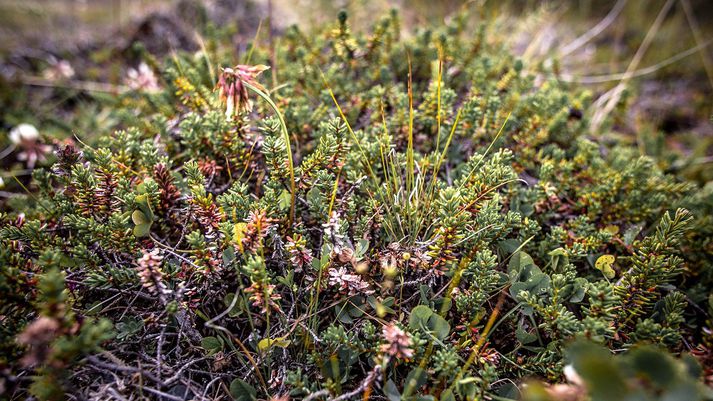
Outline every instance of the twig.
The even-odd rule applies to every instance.
[[[325,397],[329,395],[329,391],[324,389],[313,393],[304,398],[303,401],[311,401],[321,397]]]
[[[701,43],[694,47],[677,54],[654,65],[634,71],[628,75],[628,78],[634,78],[653,73],[663,68],[689,56],[707,47],[713,43],[713,39],[708,40],[708,41]],[[621,80],[627,77],[627,73],[616,73],[610,74],[577,77],[569,74],[564,74],[558,79],[565,82],[574,82],[582,84],[591,84],[604,83],[617,80]]]
[[[604,120],[614,108],[618,102],[625,88],[626,83],[632,76],[650,45],[669,11],[674,4],[674,0],[668,0],[661,9],[654,22],[648,31],[634,56],[631,61],[624,75],[621,80],[613,90],[611,95],[604,107],[596,112],[592,118],[590,128],[592,132],[597,132]]]
[[[153,388],[149,387],[142,386],[141,389],[155,394],[168,399],[178,401],[185,401],[185,398],[183,398],[169,394]]]
[[[359,387],[350,392],[344,394],[338,397],[332,399],[329,401],[344,401],[356,395],[366,391],[372,384],[376,379],[381,371],[381,365],[377,364],[362,382]]]
[[[559,54],[559,58],[568,55],[587,43],[592,39],[598,35],[610,25],[616,19],[623,9],[627,2],[627,0],[619,0],[605,17],[601,21],[588,31],[560,49]]]
[[[119,394],[117,390],[111,387],[110,386],[107,390],[111,395],[113,397],[121,401],[128,401],[127,399]]]
[[[166,380],[166,384],[169,385],[175,381],[179,379],[180,375],[187,369],[194,364],[201,361],[208,359],[207,357],[205,357],[201,358],[195,359],[186,363],[183,363],[181,367],[177,370],[175,374]]]
[[[221,379],[221,377],[219,376],[210,381],[205,387],[203,393],[201,397],[201,399],[207,399],[206,397],[209,389],[215,382]]]
[[[156,361],[157,377],[161,380],[162,368],[162,349],[164,344],[167,325],[163,325],[158,341],[157,346],[157,350]]]
[[[245,347],[244,343],[223,326],[213,324],[229,313],[235,306],[238,297],[236,295],[227,309],[220,314],[206,322],[205,321],[205,326],[216,330],[219,330],[225,333],[237,343],[254,369],[263,388],[267,391],[267,384],[262,375],[257,364],[247,348]]]
[[[100,92],[116,94],[124,93],[130,90],[129,87],[122,85],[116,85],[107,83],[86,81],[75,81],[57,82],[39,77],[26,76],[21,78],[21,82],[25,85],[32,86],[73,89],[82,91],[93,92]]]
[[[681,5],[682,5],[687,19],[695,40],[696,44],[700,46],[703,42],[698,24],[690,4],[690,0],[681,0]],[[707,53],[703,52],[700,52],[701,59],[712,89],[713,89],[713,64],[712,66]]]
[[[104,362],[95,356],[87,356],[87,360],[97,367],[110,370],[126,372],[138,373],[143,376],[151,380],[160,385],[164,384],[162,381],[152,374],[142,369],[130,366],[120,365],[117,364]]]

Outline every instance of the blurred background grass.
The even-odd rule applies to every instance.
[[[152,54],[160,57],[174,50],[198,51],[200,39],[195,35],[207,21],[222,27],[232,26],[236,54],[252,40],[259,25],[270,26],[275,34],[294,24],[309,27],[335,21],[338,10],[347,10],[353,31],[368,30],[378,17],[394,9],[399,10],[405,35],[449,18],[463,8],[471,10],[477,19],[491,21],[489,36],[509,45],[530,66],[555,62],[561,78],[579,83],[591,89],[596,100],[617,85],[659,14],[667,10],[636,70],[643,73],[627,83],[628,112],[619,114],[609,135],[637,144],[643,153],[662,158],[672,151],[703,161],[696,173],[703,182],[713,177],[708,171],[713,157],[713,66],[713,1],[709,0],[472,0],[398,0],[71,0],[0,0],[0,133],[24,122],[37,125],[43,135],[58,138],[104,132],[112,126],[107,104],[94,101],[105,92],[114,93],[125,81],[129,69],[137,66],[141,59],[134,50],[138,41]],[[564,55],[561,50],[598,26],[604,28],[584,44]],[[53,80],[58,60],[66,60],[74,72],[70,79]],[[268,40],[269,29],[262,29],[259,40]],[[5,170],[12,168],[5,159],[1,164]],[[7,141],[2,135],[0,146]]]

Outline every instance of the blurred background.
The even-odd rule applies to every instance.
[[[237,58],[251,40],[268,41],[294,23],[306,29],[335,21],[338,10],[347,10],[353,31],[368,31],[376,18],[396,8],[402,16],[404,36],[445,20],[464,8],[472,11],[477,18],[489,21],[490,35],[502,33],[502,40],[530,66],[555,63],[558,79],[586,87],[602,102],[629,70],[626,95],[628,110],[615,121],[614,129],[606,134],[638,144],[642,151],[655,157],[672,150],[695,160],[693,174],[701,183],[713,178],[710,167],[713,160],[713,101],[713,0],[561,0],[557,1],[507,0],[392,0],[47,0],[0,0],[0,148],[0,178],[30,174],[27,166],[12,157],[12,144],[4,135],[23,122],[37,128],[45,143],[79,134],[84,137],[113,127],[106,101],[142,80],[140,65],[145,52],[160,58],[176,51],[199,51],[204,44],[205,33],[218,30],[231,38]]]

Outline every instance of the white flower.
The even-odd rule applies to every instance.
[[[50,80],[63,80],[71,78],[76,74],[71,64],[66,60],[58,60],[55,58],[51,58],[49,61],[49,66],[44,72],[44,77]]]
[[[135,90],[155,91],[160,89],[157,78],[152,69],[143,61],[136,69],[130,68],[127,73],[126,85]]]
[[[582,386],[583,385],[583,381],[574,368],[573,365],[569,364],[564,367],[563,372],[566,378],[569,382],[578,386]]]
[[[15,127],[10,131],[8,136],[11,142],[16,145],[19,145],[24,142],[32,142],[36,141],[39,137],[39,132],[32,124],[22,123]]]
[[[0,177],[0,189],[4,188],[5,184],[3,179],[4,178]]]
[[[41,162],[46,160],[46,155],[52,150],[51,146],[41,143],[38,130],[34,126],[24,123],[13,128],[8,135],[9,139],[19,150],[17,156],[17,160],[26,162],[27,167],[31,169],[34,168],[37,162]]]

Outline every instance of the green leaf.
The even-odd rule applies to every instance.
[[[620,228],[618,226],[614,225],[608,225],[602,230],[612,235],[613,236],[619,233]]]
[[[382,301],[379,301],[375,296],[370,295],[366,300],[372,308],[376,311],[376,315],[380,317],[386,316],[388,314],[395,313],[397,312],[390,307],[394,304],[394,297],[390,297],[386,298]]]
[[[626,396],[627,388],[623,375],[618,366],[614,361],[608,349],[585,341],[574,342],[568,349],[567,353],[577,374],[586,382],[593,400],[621,400]]]
[[[280,210],[285,211],[283,210],[288,210],[291,204],[291,200],[292,196],[290,192],[286,189],[284,189],[281,193],[278,200],[278,205],[280,209]]]
[[[565,267],[569,264],[569,259],[566,250],[563,248],[558,248],[548,253],[551,258],[551,263],[552,269],[556,272],[562,272]]]
[[[512,284],[510,288],[510,293],[513,298],[520,299],[520,292],[524,291],[534,295],[539,295],[546,294],[551,286],[551,281],[549,276],[541,272],[537,268],[537,272],[529,276],[526,281],[519,281]]]
[[[153,221],[154,217],[153,211],[151,209],[149,201],[149,198],[147,194],[136,195],[135,201],[139,211],[144,214],[146,221]],[[142,191],[146,189],[137,188],[137,190]],[[139,187],[141,187],[142,183]]]
[[[526,331],[522,328],[518,327],[515,332],[516,337],[520,343],[524,344],[528,344],[533,342],[537,340],[537,336]]]
[[[428,319],[430,318],[433,312],[428,306],[424,305],[419,305],[414,308],[411,312],[409,319],[409,327],[413,329],[418,329],[423,326],[427,326]]]
[[[207,351],[210,356],[218,352],[219,352],[223,349],[223,345],[221,340],[215,337],[210,336],[208,337],[204,337],[201,341],[201,347]]]
[[[135,225],[133,230],[133,234],[137,237],[143,237],[149,234],[153,218],[148,216],[143,212],[137,209],[132,213],[131,217],[132,221]]]
[[[116,324],[116,328],[118,331],[116,337],[117,339],[121,340],[129,338],[140,331],[144,327],[144,323],[142,319],[127,316],[118,323]]]
[[[358,260],[363,258],[369,247],[369,241],[365,239],[360,239],[357,243],[354,254],[354,257]]]
[[[446,389],[448,390],[443,391],[440,396],[439,401],[456,401],[455,395],[454,395],[452,390],[450,389]]]
[[[516,251],[521,245],[521,241],[517,239],[508,239],[501,241],[498,243],[498,247],[506,254],[510,254]]]
[[[232,308],[228,313],[228,316],[233,317],[240,315],[242,311],[241,311],[239,307],[240,303],[239,301],[236,301]],[[233,293],[227,293],[224,298],[223,302],[226,307],[228,307],[232,304],[234,299],[237,295]]]
[[[515,400],[520,399],[520,391],[515,383],[509,382],[505,382],[502,386],[498,388],[497,393],[500,397],[507,399]]]
[[[235,378],[230,384],[229,388],[230,394],[235,401],[253,401],[257,399],[257,392],[253,386],[242,380]]]
[[[624,243],[627,245],[631,245],[644,227],[644,223],[640,223],[630,227],[625,231],[623,235]]]
[[[508,267],[508,273],[511,278],[515,275],[520,274],[529,266],[536,266],[532,258],[525,252],[519,251],[512,256],[509,262]]]
[[[132,213],[131,218],[133,223],[137,225],[148,223],[149,221],[145,215],[144,214],[144,213],[137,209]]]
[[[511,259],[508,266],[508,274],[511,284],[509,292],[513,298],[520,300],[520,293],[524,291],[534,295],[539,295],[546,294],[551,286],[551,281],[549,276],[541,271],[534,263],[533,259],[527,254],[523,252],[517,252]]]
[[[671,357],[657,349],[649,346],[633,349],[629,355],[632,367],[638,372],[637,376],[645,376],[651,382],[662,388],[672,386],[677,379],[678,372],[674,361]]]
[[[428,326],[434,334],[438,339],[442,340],[447,337],[450,331],[450,326],[448,322],[444,318],[439,315],[434,313],[429,319]]]
[[[588,282],[585,278],[579,278],[575,279],[574,283],[572,284],[573,288],[572,294],[569,299],[569,302],[576,303],[580,302],[583,300],[586,293],[586,286]]]
[[[409,318],[409,327],[416,330],[424,328],[433,334],[436,338],[441,339],[447,337],[450,331],[450,325],[444,318],[433,312],[428,306],[420,305],[413,309]]]
[[[323,203],[324,200],[320,191],[318,187],[317,186],[313,186],[306,194],[308,203],[312,205],[317,205]]]
[[[477,393],[479,388],[478,383],[476,378],[472,377],[466,377],[456,382],[456,389],[459,394],[464,398],[470,400],[475,399]]]
[[[433,310],[437,310],[441,314],[445,314],[451,309],[452,305],[452,299],[449,297],[439,297],[441,298],[434,299],[432,302]]]
[[[234,247],[227,247],[222,253],[222,257],[224,266],[229,266],[236,260],[235,249]]]
[[[405,380],[403,396],[406,397],[410,395],[416,391],[425,384],[428,377],[426,371],[422,368],[417,366],[410,371]]]
[[[383,389],[385,394],[389,400],[390,401],[401,401],[401,394],[398,389],[394,382],[390,379],[385,383],[385,384]]]
[[[138,238],[148,236],[150,232],[150,230],[151,224],[146,223],[148,224],[143,224],[137,225],[134,227],[133,232],[134,236]]]

